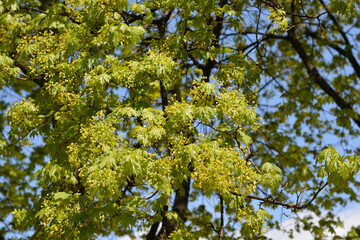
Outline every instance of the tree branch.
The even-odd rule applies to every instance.
[[[349,109],[355,112],[356,112],[351,104],[350,104],[343,99],[320,74],[316,67],[313,64],[307,54],[302,45],[298,39],[295,35],[293,31],[289,31],[288,40],[296,51],[301,59],[306,68],[308,72],[308,74],[321,89],[334,100],[334,101],[342,110],[347,109]],[[360,127],[360,116],[357,112],[357,117],[352,118],[356,124]]]
[[[268,198],[270,197],[265,198],[253,195],[244,196],[233,192],[232,194],[238,196],[245,197],[250,199],[262,201],[264,203],[268,203],[277,205],[282,206],[287,209],[291,209],[291,212],[295,212],[298,210],[304,209],[308,207],[309,207],[319,194],[328,184],[328,182],[327,182],[316,191],[311,199],[302,204],[301,199],[299,202],[299,198],[298,198],[296,203],[294,204],[288,203],[281,201],[276,198]]]
[[[225,229],[224,224],[224,201],[222,196],[220,195],[219,194],[220,198],[220,212],[221,216],[220,221],[220,227],[218,232],[219,238],[219,240],[222,240],[224,236],[224,227]]]
[[[216,19],[216,24],[213,30],[214,36],[215,34],[215,38],[212,42],[211,46],[218,47],[219,45],[219,41],[223,26],[224,17],[224,13],[223,12],[221,16],[216,16],[215,21]],[[215,59],[214,60],[208,59],[207,63],[203,66],[202,71],[203,69],[203,76],[205,77],[205,81],[209,82],[212,69],[215,67],[216,63],[217,63]],[[219,6],[220,8],[226,5],[229,2],[226,0],[220,0]]]
[[[354,70],[359,79],[360,77],[360,65],[355,57],[352,52],[351,47],[352,49],[351,44],[347,45],[346,45],[345,49],[344,49],[339,46],[334,42],[327,39],[322,38],[317,32],[308,32],[309,36],[313,37],[313,38],[325,41],[328,46],[336,51],[341,55],[347,58]]]
[[[2,68],[0,66],[0,70],[10,77],[20,80],[25,81],[31,80],[27,78],[22,78],[14,76],[13,76]],[[25,74],[22,75],[27,76]]]

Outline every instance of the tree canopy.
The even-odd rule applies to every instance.
[[[356,175],[359,169],[359,149],[354,140],[360,134],[359,41],[360,37],[359,1],[261,0],[151,0],[147,1],[107,0],[0,0],[0,86],[2,90],[0,102],[0,153],[1,157],[0,204],[0,239],[16,233],[30,239],[91,239],[112,234],[120,236],[144,232],[143,239],[265,239],[264,233],[269,229],[280,226],[278,220],[269,213],[269,209],[284,208],[287,215],[306,210],[320,216],[320,222],[297,218],[297,231],[310,231],[316,239],[322,239],[342,224],[333,212],[337,207],[360,201],[357,195],[360,185]],[[360,237],[355,225],[346,237]],[[217,204],[206,204],[204,199],[211,199]]]

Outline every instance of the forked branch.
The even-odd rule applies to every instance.
[[[282,206],[283,207],[292,211],[289,215],[284,215],[289,216],[299,210],[305,209],[305,208],[309,207],[319,194],[328,184],[328,182],[327,182],[323,185],[315,192],[314,193],[312,198],[302,203],[302,199],[306,191],[302,191],[298,196],[295,204],[283,202],[277,198],[266,197],[266,198],[253,195],[244,196],[233,192],[232,194],[235,195],[245,197],[247,198],[261,201],[263,203],[268,203]]]

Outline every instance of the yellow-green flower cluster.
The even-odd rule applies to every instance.
[[[254,178],[255,172],[250,168],[237,150],[229,147],[220,147],[221,143],[217,141],[212,141],[210,142],[204,141],[199,144],[199,154],[193,163],[194,169],[192,176],[194,180],[194,185],[198,188],[203,190],[208,196],[216,192],[221,193],[222,196],[229,197],[233,193],[241,194],[245,196],[251,194],[255,189],[255,183]]]

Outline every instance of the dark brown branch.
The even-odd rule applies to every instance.
[[[295,204],[292,204],[281,201],[276,198],[265,198],[253,195],[244,196],[247,198],[261,201],[264,203],[268,203],[277,205],[282,206],[287,209],[291,209],[292,212],[296,212],[298,210],[304,209],[308,207],[309,207],[319,194],[328,184],[328,182],[327,182],[322,186],[315,192],[314,193],[313,197],[309,200],[305,202],[307,203],[302,204],[301,200],[296,202]],[[235,193],[231,193],[234,195],[244,197],[243,195]]]
[[[267,33],[267,31],[263,33],[259,32],[258,33],[253,31],[245,31],[240,34],[245,35],[253,34],[255,35],[257,34],[261,34],[262,36],[260,39],[254,42],[253,42],[246,46],[241,49],[237,49],[239,50],[243,52],[244,52],[248,49],[256,45],[255,48],[262,42],[266,41],[270,39],[286,39],[286,36],[284,36],[272,34]],[[225,36],[231,36],[234,34],[228,34]],[[248,51],[250,52],[254,50],[252,49]],[[237,33],[233,35],[238,35],[238,33]],[[268,27],[271,26],[270,24]]]
[[[197,123],[208,127],[214,130],[215,131],[220,132],[218,133],[223,133],[233,138],[235,138],[235,136],[234,136],[228,132],[226,131],[219,130],[212,126],[212,125],[201,122],[194,120],[192,121],[195,123]]]
[[[155,196],[158,192],[158,190],[154,192],[151,196],[144,198],[142,199],[147,200],[148,200]]]
[[[220,215],[221,213],[220,222],[220,227],[218,232],[219,238],[219,240],[222,240],[224,236],[224,201],[221,195],[220,196]]]
[[[351,45],[347,45],[345,49],[344,49],[339,46],[334,42],[327,39],[326,40],[322,37],[316,32],[308,32],[309,36],[313,37],[313,38],[325,41],[328,46],[336,51],[341,55],[347,58],[354,70],[359,79],[360,77],[360,65],[355,57],[352,52],[351,47],[352,49]]]
[[[358,77],[359,79],[360,77],[360,66],[357,60],[354,56],[351,50],[352,49],[346,50],[345,50],[339,47],[335,44],[331,42],[327,45],[330,47],[337,51],[338,51],[338,53],[344,56],[348,59],[350,63],[353,67],[354,71]]]
[[[295,16],[297,17],[310,19],[309,18],[317,19],[323,15],[327,13],[325,12],[323,12],[316,15],[308,15],[305,11],[305,14],[299,14],[291,12],[286,12],[287,15]]]
[[[213,30],[213,35],[214,33],[215,38],[212,42],[211,46],[213,46],[217,48],[219,46],[219,42],[223,27],[224,15],[224,13],[223,12],[221,16],[216,16],[215,20],[216,22],[216,24]],[[216,65],[217,63],[215,59],[211,60],[212,59],[208,59],[207,63],[202,67],[203,72],[204,80],[208,82],[210,81],[210,78],[211,72]],[[220,0],[219,7],[221,8],[227,4],[229,2],[226,0]]]
[[[165,110],[168,105],[168,99],[167,92],[161,80],[160,81],[160,93],[162,101],[162,110],[165,111]]]
[[[306,203],[308,204],[303,205],[302,208],[307,208],[316,198],[321,191],[328,185],[328,181],[320,188],[319,188],[317,192],[316,191],[312,199],[311,199]]]
[[[146,240],[152,240],[156,239],[156,233],[160,223],[159,222],[155,222],[154,225],[153,223],[146,237]]]
[[[116,201],[116,203],[120,205],[122,199],[126,196],[126,192],[130,192],[131,194],[131,189],[134,187],[135,183],[134,176],[132,176],[128,179],[127,180],[127,184],[123,190],[122,189],[121,195]]]
[[[250,196],[246,196],[246,198],[257,200],[261,201],[265,203],[269,203],[282,206],[288,209],[301,209],[300,206],[295,205],[297,204],[292,204],[286,203],[276,199],[270,198],[265,198],[253,195],[248,195]],[[232,193],[235,195],[236,195],[243,196],[241,195]]]
[[[349,47],[350,43],[350,42],[346,35],[346,34],[342,29],[336,19],[334,15],[331,14],[330,10],[326,4],[325,4],[323,0],[320,0],[321,3],[325,9],[328,14],[330,18],[333,22],[337,28],[337,29],[340,33],[344,40],[347,46],[348,45]]]
[[[267,34],[269,30],[272,25],[272,21],[268,26],[261,38],[255,42],[255,46],[254,46],[247,52],[245,56],[247,57],[249,53],[253,51],[256,47],[257,48],[262,41],[265,40],[266,34]],[[256,33],[256,37],[257,39],[257,35]]]
[[[334,101],[342,110],[347,109],[353,110],[355,113],[355,111],[352,105],[351,105],[342,98],[320,74],[316,67],[314,66],[303,47],[299,40],[295,35],[293,31],[289,31],[288,40],[296,51],[301,59],[307,70],[309,75],[314,81],[325,93],[331,97]],[[357,112],[357,117],[352,118],[356,124],[360,127],[360,116]]]
[[[304,14],[302,14],[291,12],[286,11],[286,14],[289,15],[298,17],[303,18],[311,18],[316,19],[325,14],[327,13],[325,12],[323,12],[315,15],[311,15],[307,14],[304,10]],[[275,10],[279,9],[281,7],[277,5],[275,1],[274,2],[269,0],[259,0],[262,2],[268,5],[274,9]]]

